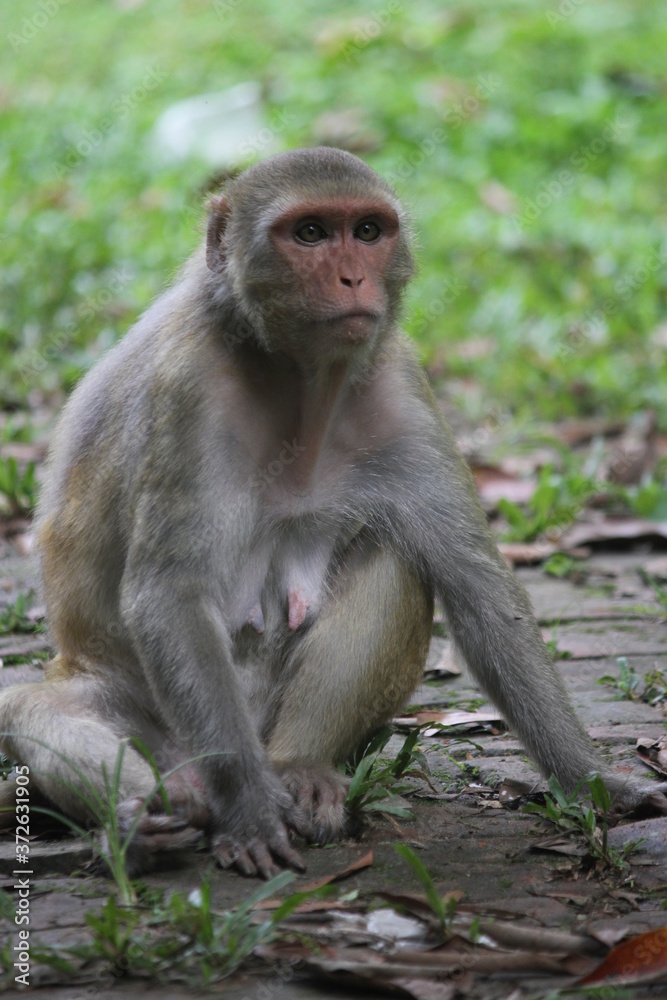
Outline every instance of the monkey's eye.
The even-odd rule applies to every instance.
[[[381,229],[375,222],[367,221],[359,224],[354,231],[355,237],[365,242],[373,242],[381,235]]]
[[[327,234],[323,227],[317,223],[311,222],[301,226],[295,232],[295,236],[300,242],[308,244],[313,244],[327,238]]]

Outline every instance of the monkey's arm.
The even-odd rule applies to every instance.
[[[555,774],[564,787],[571,789],[587,772],[598,770],[621,804],[631,807],[662,787],[651,782],[632,782],[605,766],[577,717],[545,647],[526,592],[501,558],[478,499],[470,470],[458,452],[448,428],[442,426],[433,406],[424,406],[420,416],[421,433],[402,440],[393,455],[384,455],[382,478],[390,482],[388,541],[403,548],[403,556],[413,562],[442,602],[454,642],[463,655],[478,683],[500,710],[545,775]]]
[[[182,524],[169,524],[163,517],[160,533],[150,529],[141,515],[138,520],[144,527],[131,546],[122,585],[122,611],[150,689],[167,726],[191,756],[206,755],[194,765],[202,777],[212,821],[213,847],[223,866],[235,864],[246,874],[262,873],[266,878],[277,870],[271,857],[302,870],[302,859],[290,845],[284,821],[292,803],[278,778],[274,775],[251,721],[231,656],[230,643],[220,607],[220,596],[212,593],[208,582],[216,578],[201,545],[192,547],[197,557],[186,561],[183,556],[188,550]],[[177,547],[172,541],[180,535]]]

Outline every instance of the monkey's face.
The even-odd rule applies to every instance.
[[[276,274],[287,295],[286,302],[294,320],[317,327],[326,340],[353,345],[367,341],[386,320],[389,303],[387,284],[399,240],[399,221],[395,209],[383,201],[339,198],[318,201],[302,201],[282,212],[270,226],[269,239],[274,251]]]

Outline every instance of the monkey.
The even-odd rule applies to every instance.
[[[399,322],[403,293],[415,270],[411,222],[394,191],[363,160],[335,148],[318,147],[281,153],[250,167],[210,199],[206,238],[172,285],[74,389],[54,434],[37,520],[47,612],[58,652],[41,683],[13,686],[0,694],[0,728],[4,753],[29,765],[36,789],[76,821],[91,821],[87,788],[104,795],[103,770],[112,771],[122,743],[118,818],[134,835],[140,866],[151,852],[205,830],[217,862],[245,874],[268,877],[283,867],[304,868],[291,834],[313,839],[333,837],[344,828],[346,783],[337,767],[405,702],[420,680],[428,652],[435,599],[441,602],[455,647],[541,770],[570,790],[591,771],[601,772],[613,795],[629,809],[666,785],[630,780],[603,763],[573,709],[542,640],[528,597],[498,552],[472,480]],[[172,811],[165,809],[146,750],[163,776]]]

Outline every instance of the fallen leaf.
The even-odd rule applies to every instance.
[[[377,896],[392,904],[399,906],[413,915],[430,921],[434,919],[433,909],[424,895],[410,892],[397,893],[386,890],[377,891]],[[463,891],[456,889],[441,894],[441,899],[444,901],[455,900],[458,905],[464,894]]]
[[[460,710],[452,710],[443,712],[429,711],[421,711],[409,716],[400,717],[393,720],[394,724],[406,728],[414,728],[429,723],[433,723],[443,727],[461,727],[472,728],[491,724],[504,727],[504,723],[497,711],[488,711],[468,712]],[[438,735],[438,729],[425,729],[422,735],[427,736]]]
[[[600,469],[602,476],[610,481],[628,485],[639,483],[647,471],[655,466],[656,457],[657,420],[654,411],[645,411],[633,415],[627,428],[615,444],[606,469]]]
[[[667,522],[652,521],[647,519],[633,518],[605,518],[589,523],[583,521],[576,524],[565,531],[561,537],[559,543],[560,550],[564,551],[594,542],[609,541],[656,537],[667,538]]]
[[[660,556],[649,560],[644,564],[643,568],[646,574],[660,581],[667,581],[667,556]]]
[[[506,499],[518,504],[526,503],[532,498],[538,483],[533,479],[518,479],[496,467],[483,465],[473,466],[472,470],[479,496],[483,503],[494,508],[500,499]]]
[[[530,565],[541,562],[557,551],[558,547],[554,544],[546,542],[524,543],[514,543],[504,542],[497,545],[500,551],[506,561],[513,565]]]
[[[572,447],[589,442],[592,438],[614,436],[621,434],[626,427],[622,421],[609,421],[597,418],[588,418],[563,421],[550,428],[550,433],[565,444]]]
[[[449,644],[444,647],[440,656],[436,662],[425,670],[424,675],[424,679],[433,679],[437,677],[457,676],[461,674],[462,670],[458,663],[456,662],[451,644]]]
[[[552,852],[569,856],[574,856],[583,857],[588,853],[588,849],[571,838],[556,836],[531,845],[531,850],[540,850]]]
[[[311,891],[329,883],[343,879],[349,875],[373,864],[373,851],[372,849],[348,866],[340,871],[312,882],[300,888],[300,891]]]
[[[667,979],[667,925],[637,936],[616,946],[593,972],[579,980],[577,985],[587,985],[607,982],[616,985],[643,983]]]
[[[649,738],[641,738],[637,740],[636,751],[642,761],[659,773],[667,776],[667,733],[656,740],[652,740]]]

